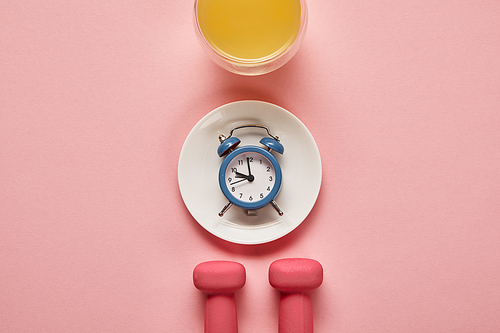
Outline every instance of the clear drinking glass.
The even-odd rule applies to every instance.
[[[298,50],[306,32],[307,22],[307,6],[305,0],[195,0],[194,9],[194,20],[196,34],[203,48],[212,60],[221,67],[231,72],[242,75],[253,76],[268,73],[279,68],[289,61]]]

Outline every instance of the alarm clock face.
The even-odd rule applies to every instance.
[[[243,147],[235,150],[226,157],[221,167],[219,175],[219,182],[222,190],[227,199],[236,205],[248,209],[257,209],[263,207],[274,199],[278,194],[281,187],[281,170],[279,165],[274,156],[266,150],[259,147]]]

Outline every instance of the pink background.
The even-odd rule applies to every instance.
[[[311,257],[324,264],[324,284],[313,294],[316,332],[500,332],[500,3],[496,1],[349,1],[309,0],[309,28],[299,53],[283,69],[261,77],[239,77],[215,66],[202,51],[193,33],[192,1],[25,1],[3,0],[0,6],[0,332],[203,332],[203,295],[192,285],[192,269],[202,261],[220,259],[240,261],[247,268],[247,284],[237,295],[240,332],[277,332],[278,294],[268,285],[267,272],[270,262],[283,257]],[[323,184],[316,206],[302,225],[286,237],[268,244],[247,247],[219,240],[201,228],[184,207],[177,183],[177,161],[184,140],[197,121],[217,106],[241,99],[261,99],[282,106],[300,118],[315,137],[322,157]]]

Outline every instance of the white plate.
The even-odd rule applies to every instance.
[[[322,172],[320,155],[316,144],[311,134],[302,122],[287,110],[270,103],[259,101],[240,101],[224,105],[210,112],[199,121],[191,131],[185,141],[181,151],[178,167],[178,179],[181,195],[188,210],[200,225],[214,235],[228,241],[241,244],[261,244],[277,239],[289,233],[303,222],[315,204],[321,186]],[[275,154],[281,166],[283,174],[282,191],[275,200],[285,214],[281,218],[269,204],[259,210],[257,216],[247,216],[245,211],[239,207],[232,206],[221,219],[218,214],[227,201],[220,189],[218,182],[218,173],[222,160],[217,153],[219,133],[228,136],[232,128],[246,124],[260,124],[269,127],[272,134],[278,136],[284,147],[284,155]],[[263,129],[246,128],[235,131],[234,135],[241,140],[240,147],[248,144],[259,145],[259,140],[267,134]]]

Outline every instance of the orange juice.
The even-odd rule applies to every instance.
[[[299,31],[301,23],[301,5],[300,0],[198,0],[196,9],[198,23],[201,31],[208,43],[217,51],[227,57],[249,61],[271,57],[283,51],[293,43]]]

